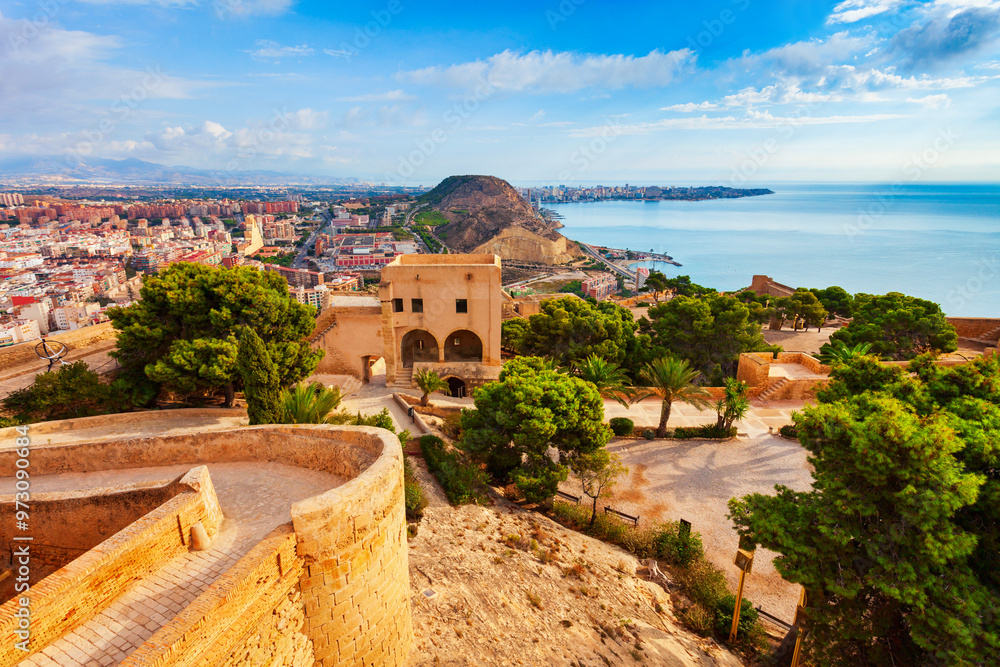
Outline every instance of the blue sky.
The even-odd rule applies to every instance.
[[[1000,0],[848,0],[840,2],[709,0],[697,3],[558,0],[535,2],[433,2],[422,0],[340,3],[286,0],[3,0],[0,14],[0,159],[28,156],[135,158],[166,164],[230,170],[259,169],[427,185],[453,173],[491,173],[517,183],[688,183],[758,185],[787,180],[898,181],[1000,181]]]

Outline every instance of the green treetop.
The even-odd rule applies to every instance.
[[[855,298],[853,308],[854,319],[851,323],[831,335],[831,341],[842,341],[848,346],[854,346],[860,343],[871,343],[873,353],[887,359],[907,360],[929,351],[951,352],[957,350],[957,334],[953,326],[948,323],[939,305],[929,301],[895,292],[884,295],[857,294]]]
[[[779,486],[775,496],[755,494],[730,502],[731,516],[739,530],[754,535],[760,544],[779,553],[775,566],[787,580],[804,585],[809,594],[806,643],[811,664],[876,665],[986,665],[1000,650],[1000,622],[994,609],[1000,586],[996,557],[1000,538],[1000,358],[982,359],[953,368],[937,367],[927,355],[912,362],[908,369],[882,365],[875,357],[859,357],[834,366],[831,385],[817,394],[820,404],[796,416],[799,437],[815,469],[813,490],[801,493]]]
[[[154,391],[161,385],[186,393],[202,390],[226,390],[226,405],[232,405],[235,386],[239,379],[237,364],[238,333],[245,326],[253,329],[262,341],[277,370],[280,384],[287,387],[311,374],[324,352],[312,349],[304,339],[315,326],[315,309],[299,303],[288,293],[286,281],[276,273],[262,272],[250,267],[220,268],[178,262],[145,281],[141,294],[142,299],[128,307],[109,310],[108,314],[119,333],[114,357],[122,364],[122,377],[135,386],[151,386]]]
[[[629,310],[610,302],[593,303],[573,297],[565,297],[541,302],[541,312],[528,318],[528,327],[516,338],[518,354],[537,355],[554,357],[563,367],[570,367],[594,353],[608,361],[624,366],[635,363],[644,342],[641,337],[635,336],[638,326]]]
[[[770,349],[761,333],[759,323],[752,318],[746,305],[733,296],[712,294],[702,297],[678,297],[649,309],[648,320],[640,320],[641,329],[651,335],[652,357],[670,356],[686,359],[694,370],[701,372],[707,384],[711,386],[723,385],[724,377],[734,375],[740,353]]]
[[[529,500],[541,501],[554,496],[559,482],[567,478],[565,463],[553,461],[547,453],[550,446],[560,452],[560,459],[589,453],[605,445],[612,435],[604,421],[603,400],[593,385],[527,359],[516,359],[506,364],[500,380],[475,391],[475,408],[462,414],[463,439],[460,446],[477,459],[486,463],[491,473],[501,483],[512,479]]]

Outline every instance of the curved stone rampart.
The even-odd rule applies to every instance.
[[[312,644],[311,659],[322,666],[404,665],[412,640],[403,494],[402,453],[398,440],[388,431],[370,427],[340,427],[320,425],[265,425],[193,434],[166,435],[158,437],[130,437],[63,444],[32,444],[30,457],[32,476],[183,464],[210,464],[214,462],[268,461],[331,473],[349,481],[320,495],[292,504],[291,512],[297,558],[303,562],[298,587],[305,612],[302,631]],[[0,449],[0,469],[13,470],[17,452]],[[217,623],[228,623],[231,619],[218,618]]]

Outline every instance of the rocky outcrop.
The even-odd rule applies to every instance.
[[[556,231],[557,223],[552,223],[539,217],[510,184],[503,180],[492,176],[469,175],[449,177],[419,199],[431,209],[440,213],[449,221],[436,229],[439,236],[455,251],[475,253],[490,252],[498,254],[502,259],[550,264],[563,264],[581,254],[575,243],[569,242]]]

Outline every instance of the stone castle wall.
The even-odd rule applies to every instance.
[[[245,461],[268,461],[328,472],[349,480],[339,487],[291,505],[292,528],[275,531],[130,657],[131,665],[272,664],[290,667],[321,666],[403,666],[413,639],[410,611],[401,450],[398,440],[387,431],[370,427],[288,426],[267,425],[204,433],[120,439],[60,445],[31,445],[32,475],[169,465]],[[107,555],[116,571],[99,572],[88,564],[87,574],[99,582],[131,571],[141,578],[161,555],[175,554],[167,543],[189,533],[179,533],[174,505],[190,494],[181,494],[111,539],[116,540],[154,514],[169,509],[172,523],[164,528],[164,542],[142,550],[144,560],[134,561],[116,552]],[[70,626],[55,626],[37,639],[39,648],[71,630]],[[0,442],[0,467],[14,469],[15,449]],[[0,636],[13,648],[11,616],[8,612],[0,621]],[[72,594],[61,604],[73,606],[79,621],[98,606],[74,604]],[[40,582],[39,588],[60,580],[62,571]],[[113,601],[114,591],[105,591],[102,600]],[[88,563],[79,558],[68,567]]]
[[[192,488],[181,493],[41,581],[24,594],[30,599],[31,621],[31,648],[33,653],[78,627],[105,608],[139,580],[155,572],[172,559],[189,549],[191,526],[201,522],[210,536],[217,533],[223,516],[205,468],[198,468],[185,477]],[[0,607],[0,666],[7,667],[18,663],[28,655],[16,647],[18,619],[14,615],[21,603],[16,596]]]
[[[960,338],[977,339],[982,339],[989,334],[989,340],[997,340],[1000,327],[1000,319],[996,318],[970,318],[946,317],[947,321],[955,327]]]

